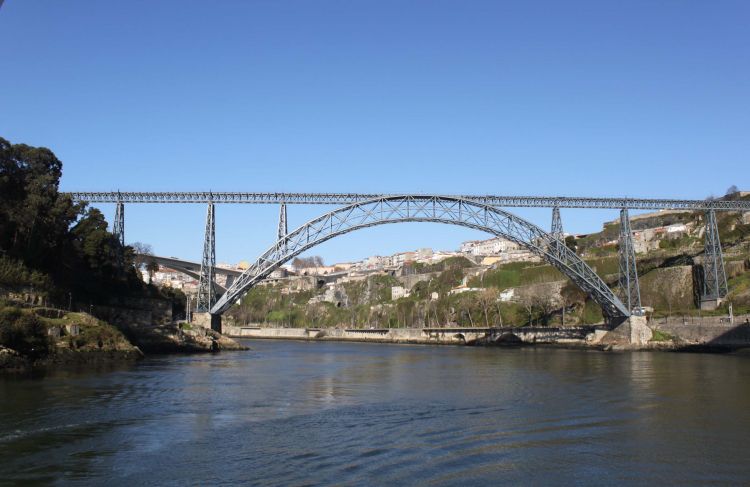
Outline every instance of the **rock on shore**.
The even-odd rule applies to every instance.
[[[211,330],[201,328],[183,329],[175,325],[146,328],[146,327],[133,328],[126,331],[127,337],[145,353],[199,353],[238,350],[247,350],[248,348],[231,339]]]

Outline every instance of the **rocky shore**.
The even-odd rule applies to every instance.
[[[147,354],[180,353],[200,353],[245,350],[249,349],[234,340],[214,331],[198,327],[182,328],[176,325],[167,325],[167,326],[131,328],[124,330],[127,337],[142,351]]]
[[[216,332],[198,327],[172,325],[146,326],[139,325],[123,326],[121,322],[116,326],[85,313],[73,313],[58,309],[39,307],[6,306],[1,309],[0,325],[0,370],[17,371],[40,368],[109,364],[136,361],[149,354],[183,353],[212,353],[235,350],[248,350],[245,346]]]

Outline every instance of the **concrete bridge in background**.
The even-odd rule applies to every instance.
[[[183,260],[176,257],[166,257],[147,254],[138,254],[142,259],[155,262],[161,266],[183,273],[197,280],[201,279],[201,263]],[[229,287],[233,283],[235,278],[239,277],[243,272],[241,270],[222,268],[224,267],[214,267],[213,271],[214,275],[224,275],[227,277],[226,286]],[[215,283],[215,285],[222,293],[226,291],[225,287]]]

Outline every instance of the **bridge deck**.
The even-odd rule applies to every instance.
[[[299,193],[247,192],[122,192],[115,191],[95,192],[73,191],[65,193],[75,200],[93,203],[197,203],[284,204],[349,204],[389,196],[403,196],[405,195],[365,193]],[[444,195],[466,199],[478,203],[501,207],[539,207],[620,209],[625,208],[647,210],[672,209],[695,210],[723,210],[750,211],[750,200],[725,200],[721,199],[705,200],[642,198],[542,196],[474,195]]]

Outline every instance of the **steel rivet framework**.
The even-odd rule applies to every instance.
[[[636,314],[641,314],[642,311],[639,284],[635,254],[632,238],[632,232],[627,208],[623,208],[620,212],[619,258],[619,288],[620,296],[630,312]]]
[[[214,206],[213,202],[209,200],[207,211],[205,234],[198,293],[196,310],[202,312],[206,312],[210,311],[215,302],[215,267],[216,263],[215,250],[215,223]]]
[[[124,247],[125,243],[125,238],[124,203],[121,198],[116,201],[116,207],[112,233],[116,236],[122,247]]]
[[[727,295],[728,289],[718,228],[714,209],[710,210],[705,213],[705,247],[703,265],[704,272],[702,300],[721,300]]]
[[[116,203],[120,201],[127,203],[206,203],[210,201],[217,203],[269,204],[351,204],[377,198],[401,195],[369,193],[289,193],[267,192],[119,192],[79,192],[66,192],[74,201],[83,201],[91,203]],[[442,195],[497,207],[523,207],[613,209],[657,210],[662,209],[685,210],[750,211],[750,200],[720,200],[716,199],[696,200],[595,197],[535,196],[483,195]],[[432,195],[413,195],[426,197]]]
[[[283,237],[288,233],[287,214],[287,210],[286,203],[282,202],[280,206],[279,220],[277,234],[277,240],[281,245],[285,245],[285,241]]]
[[[112,233],[117,239],[120,245],[116,252],[116,259],[119,267],[122,268],[124,264],[125,228],[124,203],[119,196],[116,205],[115,214]]]
[[[457,225],[481,230],[510,240],[526,248],[546,260],[568,277],[594,299],[602,308],[610,324],[617,324],[629,316],[630,312],[601,279],[584,261],[550,234],[533,224],[501,209],[460,198],[440,196],[405,195],[382,197],[341,207],[309,222],[284,236],[281,242],[276,242],[253,263],[233,284],[211,309],[212,315],[221,315],[246,293],[284,263],[308,249],[337,236],[359,229],[388,223],[407,222],[433,222]]]
[[[561,242],[564,242],[564,234],[562,222],[560,212],[559,206],[554,206],[552,212],[551,235]]]

